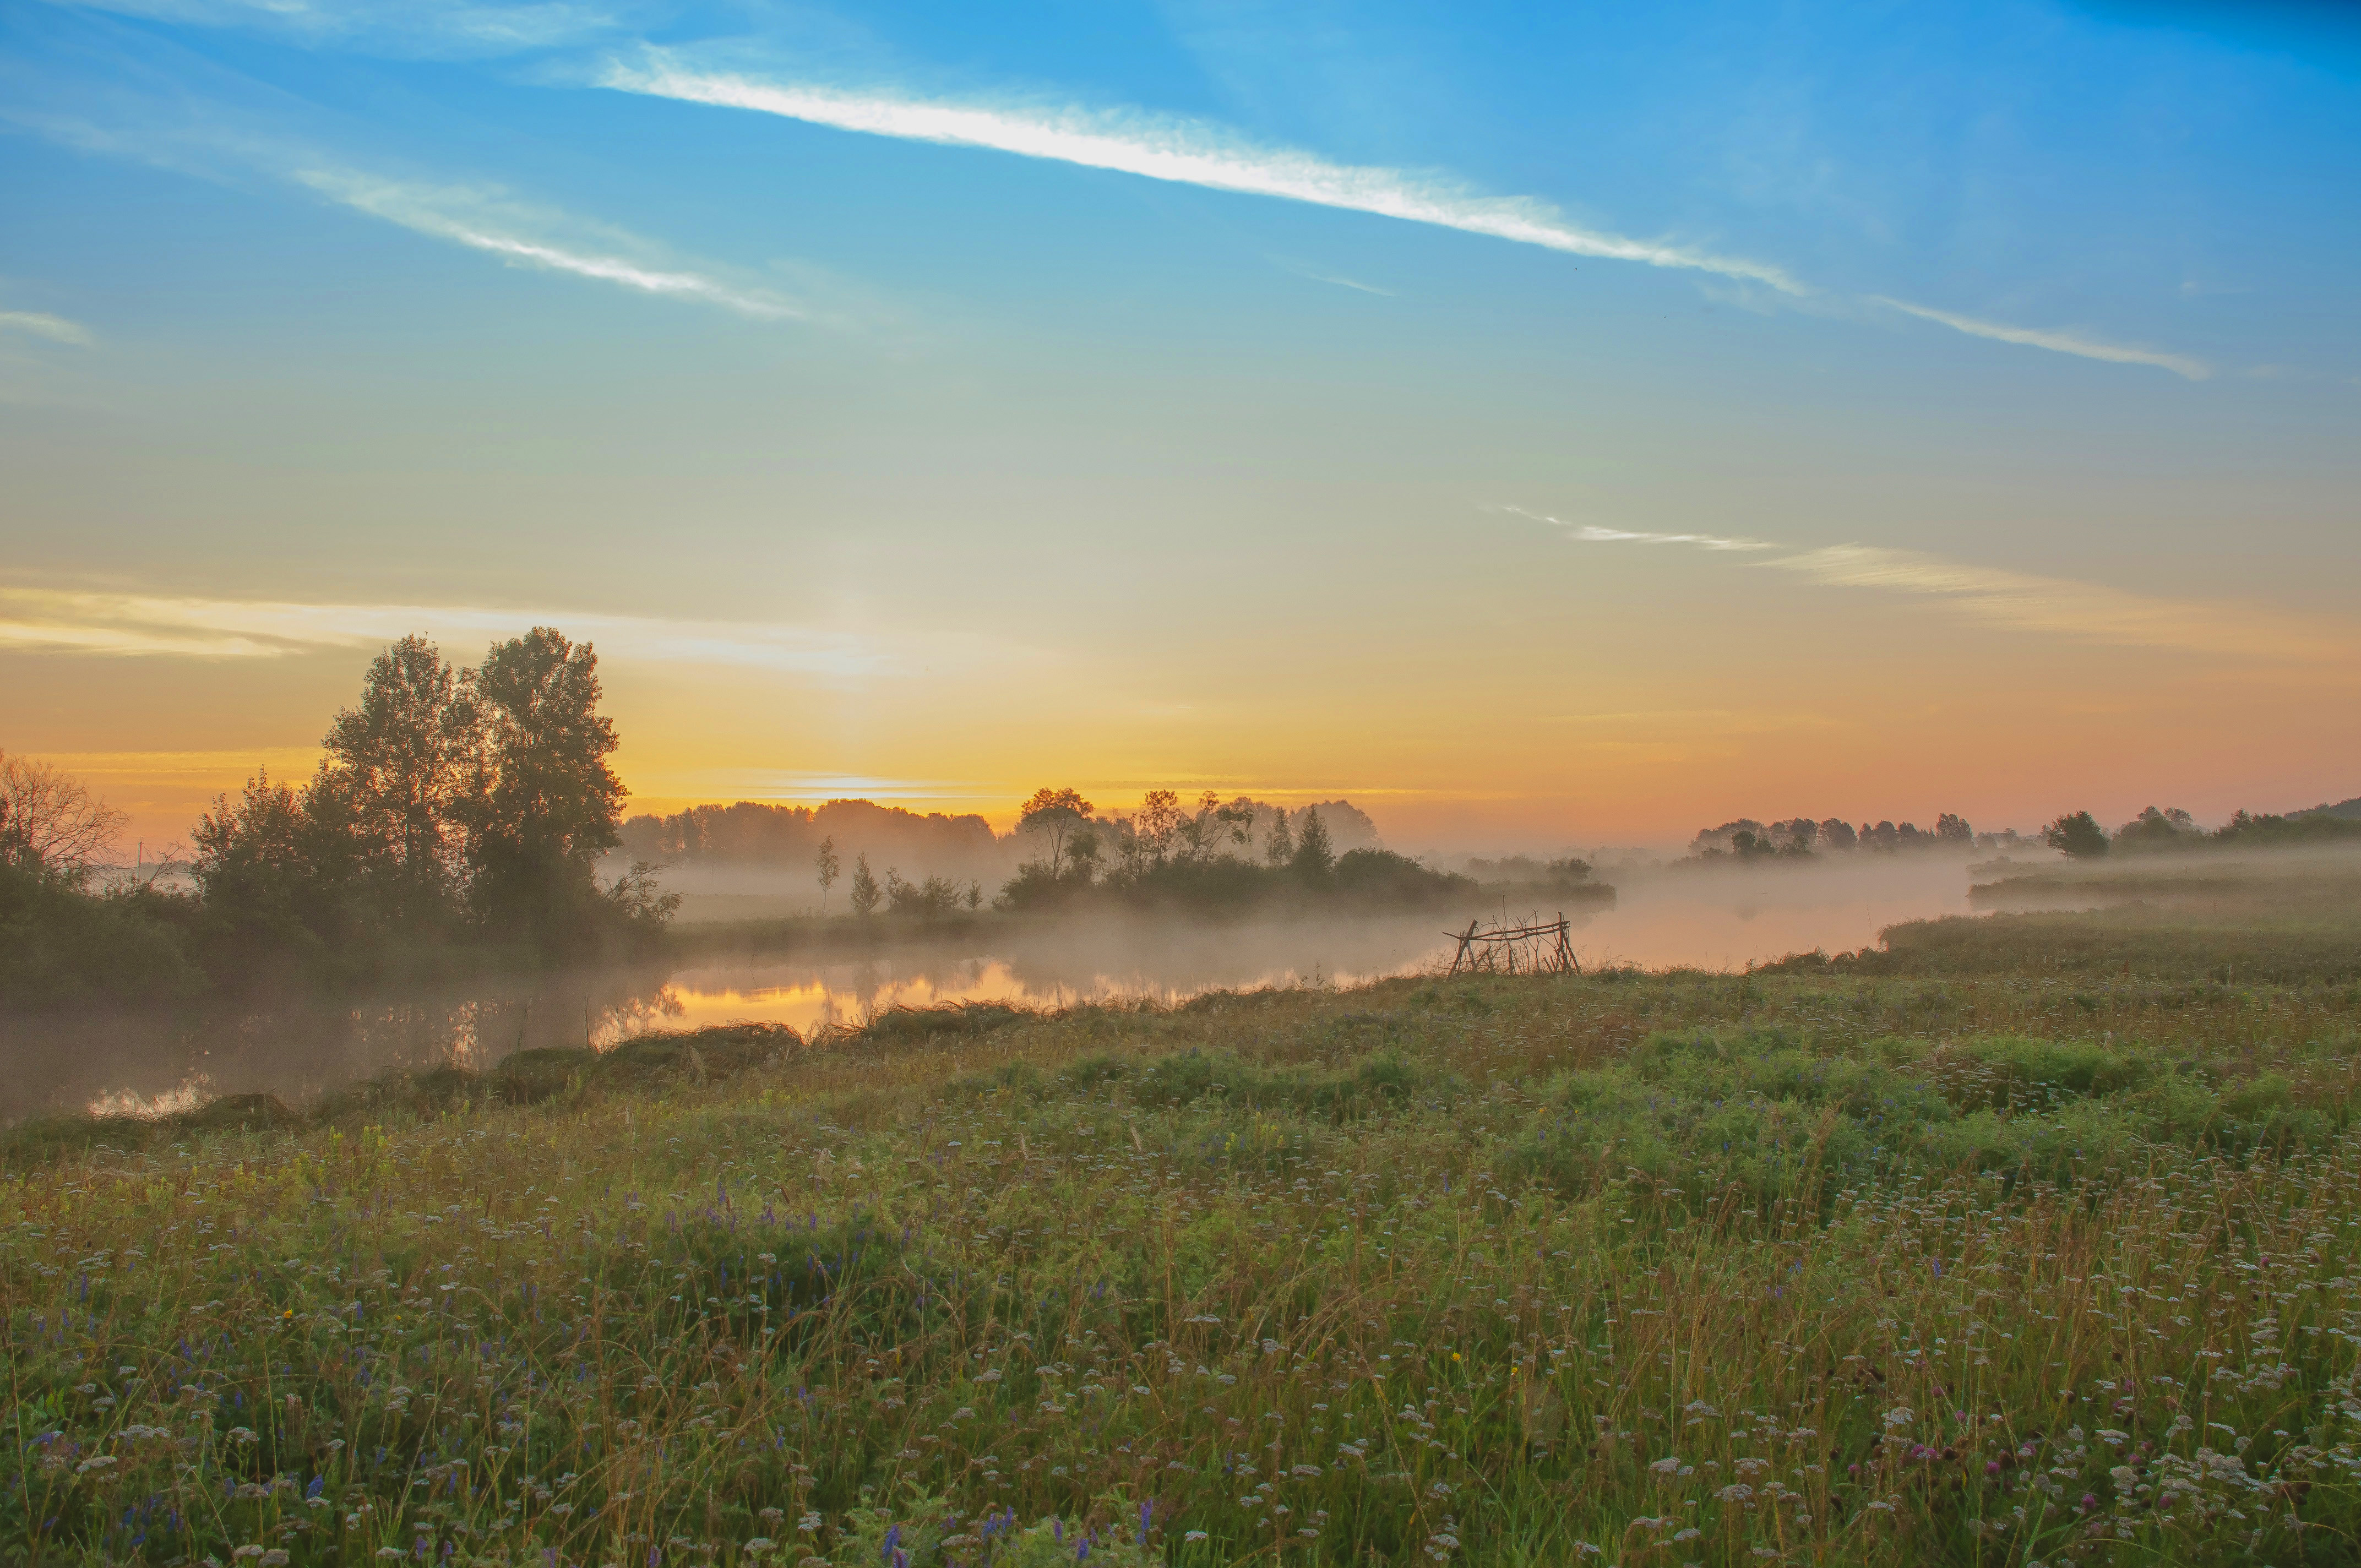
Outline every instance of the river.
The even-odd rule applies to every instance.
[[[1444,933],[1476,916],[1521,918],[1535,910],[1494,900],[1488,906],[1323,921],[1202,922],[1158,918],[1103,918],[1011,927],[982,946],[895,946],[855,958],[748,954],[691,960],[677,966],[547,975],[192,1017],[115,1013],[0,1022],[0,1120],[48,1110],[159,1112],[230,1092],[268,1091],[294,1102],[397,1066],[487,1065],[522,1046],[607,1045],[645,1031],[752,1020],[785,1023],[807,1033],[830,1022],[853,1023],[890,1007],[997,1000],[1041,1008],[1121,999],[1180,1000],[1209,990],[1300,985],[1342,986],[1447,966],[1455,946]],[[1885,925],[1969,911],[1966,871],[1956,860],[1864,858],[1858,863],[1664,872],[1625,880],[1614,907],[1572,912],[1574,950],[1586,968],[1614,963],[1730,970],[1815,948],[1835,952],[1874,943]]]

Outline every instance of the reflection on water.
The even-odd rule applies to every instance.
[[[662,968],[556,976],[519,977],[357,998],[291,1000],[246,1010],[93,1010],[27,1018],[0,1018],[0,1120],[48,1110],[83,1108],[108,1113],[165,1112],[224,1093],[265,1091],[297,1102],[388,1069],[487,1063],[520,1047],[611,1040],[663,1024],[671,1001]]]
[[[1929,855],[1833,857],[1795,866],[1737,866],[1670,872],[1620,883],[1617,907],[1602,913],[1576,935],[1583,962],[1730,970],[1817,948],[1832,953],[1875,945],[1883,928],[1906,921],[1969,913],[1967,870],[1960,860]]]
[[[1451,952],[1443,930],[1477,914],[1521,918],[1527,909],[1493,907],[1319,922],[1201,923],[1149,917],[1090,919],[1007,930],[983,949],[902,947],[859,959],[747,956],[697,959],[673,970],[625,970],[522,978],[337,1003],[305,1001],[210,1018],[123,1013],[0,1023],[0,1119],[51,1108],[162,1112],[229,1092],[269,1091],[296,1102],[394,1067],[484,1066],[522,1047],[608,1045],[654,1027],[692,1027],[746,1020],[785,1023],[807,1033],[829,1023],[853,1024],[887,1008],[962,1001],[1003,1001],[1040,1007],[1140,997],[1172,1002],[1210,990],[1349,983],[1439,967]],[[1626,880],[1616,907],[1573,914],[1581,961],[1729,969],[1816,947],[1832,951],[1872,944],[1884,925],[1967,909],[1965,875],[1959,861],[1886,860],[1858,867],[1746,868]]]

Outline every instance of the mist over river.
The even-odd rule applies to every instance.
[[[302,999],[247,1012],[89,1012],[0,1020],[0,1120],[48,1110],[164,1111],[226,1093],[266,1091],[294,1102],[391,1068],[485,1067],[521,1047],[610,1045],[641,1032],[747,1021],[782,1022],[807,1034],[829,1023],[854,1024],[890,1007],[994,1000],[1043,1008],[1136,998],[1171,1003],[1211,990],[1353,983],[1447,967],[1454,946],[1444,930],[1473,918],[1554,917],[1557,910],[1496,899],[1487,904],[1352,918],[1209,921],[1138,915],[1013,922],[961,946],[907,943],[853,957],[823,952],[711,955],[658,966],[519,977],[333,1000]],[[1831,952],[1872,944],[1886,925],[1969,911],[1968,873],[1960,861],[1927,855],[1619,874],[1615,905],[1567,911],[1581,963],[1731,970],[1816,947]]]

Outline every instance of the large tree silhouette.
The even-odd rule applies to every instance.
[[[472,683],[480,732],[471,794],[465,810],[472,902],[489,925],[548,941],[564,939],[569,928],[583,926],[600,894],[594,871],[598,857],[619,841],[620,807],[626,792],[606,762],[619,743],[611,721],[597,712],[601,693],[592,645],[572,643],[555,629],[535,627],[527,636],[493,646]]]

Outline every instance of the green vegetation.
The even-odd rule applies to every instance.
[[[0,1534],[13,1559],[54,1563],[853,1564],[1336,1563],[1916,1564],[2351,1563],[2361,1518],[2361,1145],[2353,1124],[2361,1014],[2353,920],[2314,911],[2224,948],[2224,930],[2144,911],[1908,926],[1875,954],[1800,958],[1768,971],[1487,978],[1206,997],[1176,1008],[906,1011],[815,1041],[769,1028],[654,1036],[608,1053],[533,1051],[490,1070],[388,1079],[302,1111],[249,1098],[160,1122],[46,1122],[0,1139],[0,1295],[15,1472],[0,1482]]]
[[[2094,859],[2105,856],[2112,847],[2109,838],[2089,811],[2079,811],[2058,817],[2044,829],[2044,839],[2049,847],[2072,859]]]
[[[2218,829],[2206,830],[2184,809],[2150,806],[2110,833],[2090,811],[2061,814],[2034,837],[2020,836],[2013,829],[1979,833],[1960,815],[1942,813],[1930,831],[1907,822],[1862,823],[1857,829],[1839,817],[1817,822],[1806,817],[1766,822],[1743,817],[1697,831],[1685,864],[1804,860],[1832,853],[2005,850],[2042,844],[2073,860],[2097,860],[2111,854],[2224,847],[2321,846],[2361,839],[2361,801],[2283,815],[2237,812]]]
[[[2356,910],[2361,910],[2361,884],[2341,880],[2304,898],[2301,885],[2283,880],[2246,886],[2244,898],[2224,897],[2217,886],[2201,912],[2148,902],[2086,912],[2011,914],[1914,922],[1889,929],[1882,947],[1834,956],[1798,954],[1763,968],[1763,973],[2015,978],[2029,983],[2086,976],[2145,987],[2158,996],[2209,998],[2239,982],[2348,983],[2361,980],[2361,931],[2356,931]],[[2001,886],[2056,886],[2025,878]],[[2259,894],[2274,905],[2268,913],[2256,908]],[[2099,892],[2137,884],[2096,883]]]
[[[677,900],[658,894],[645,865],[602,885],[597,860],[617,842],[622,787],[606,763],[619,740],[598,707],[601,694],[593,650],[539,627],[491,648],[480,667],[457,670],[421,638],[403,638],[371,663],[357,706],[338,714],[325,735],[320,770],[300,789],[258,773],[234,799],[223,796],[194,828],[190,892],[169,893],[151,882],[102,883],[99,863],[118,817],[46,765],[0,757],[0,1004],[28,1007],[95,1000],[152,1002],[301,984],[387,982],[519,967],[613,959],[653,951]]]
[[[1048,855],[1024,863],[994,902],[1003,910],[1024,911],[1114,905],[1202,913],[1235,912],[1259,905],[1398,907],[1446,902],[1477,894],[1479,886],[1467,877],[1434,871],[1411,857],[1377,848],[1357,848],[1337,855],[1317,806],[1290,814],[1242,797],[1226,804],[1207,791],[1192,814],[1182,810],[1174,791],[1149,791],[1137,813],[1104,823],[1091,817],[1094,807],[1075,791],[1042,789],[1024,804],[1017,831],[1037,836]],[[1261,864],[1253,860],[1257,822],[1262,821]]]

